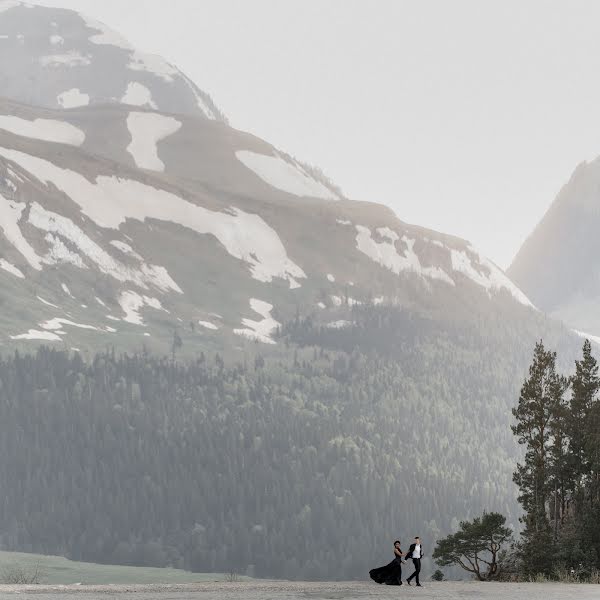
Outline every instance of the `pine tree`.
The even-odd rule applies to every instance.
[[[567,416],[570,410],[564,399],[564,394],[569,385],[569,380],[562,376],[557,376],[554,400],[551,407],[551,418],[549,424],[551,441],[549,449],[550,467],[550,484],[552,491],[552,501],[550,517],[553,524],[553,543],[558,544],[559,530],[564,522],[567,510],[567,499],[569,491],[573,486],[573,473],[567,458],[569,440],[567,426]]]
[[[589,340],[585,340],[583,347],[583,359],[576,362],[576,371],[571,381],[572,393],[567,423],[567,427],[569,438],[569,461],[574,481],[573,492],[577,499],[582,492],[586,476],[593,460],[593,449],[592,410],[600,390],[600,377],[598,377],[598,365],[591,353],[591,345]]]
[[[570,459],[575,479],[574,491],[576,514],[576,527],[583,547],[597,559],[600,554],[600,401],[598,397],[600,386],[597,361],[591,356],[591,343],[586,339],[583,348],[583,359],[576,362],[576,372],[572,380],[573,391],[571,401],[571,412],[568,420],[570,431]]]
[[[553,540],[546,508],[555,487],[555,471],[553,471],[553,460],[557,452],[554,436],[556,432],[566,384],[564,378],[556,373],[556,352],[546,351],[541,341],[536,344],[533,362],[529,370],[529,376],[522,385],[518,406],[512,411],[517,423],[511,429],[518,438],[518,442],[526,447],[524,463],[518,464],[512,480],[519,486],[520,494],[518,499],[525,511],[525,516],[521,519],[525,526],[522,536],[521,555],[525,574],[549,573],[552,567],[552,552]]]

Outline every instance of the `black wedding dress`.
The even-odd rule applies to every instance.
[[[400,557],[395,556],[394,560],[385,566],[373,569],[369,573],[371,579],[380,584],[391,585],[402,585],[402,565]]]

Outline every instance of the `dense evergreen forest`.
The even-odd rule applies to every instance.
[[[473,320],[473,325],[434,322],[391,307],[354,307],[344,328],[323,327],[300,317],[281,328],[278,353],[264,357],[258,344],[245,360],[226,364],[218,354],[185,360],[104,352],[85,363],[79,355],[43,348],[30,355],[12,354],[0,358],[0,544],[4,549],[61,554],[77,560],[160,566],[170,565],[204,572],[223,571],[299,579],[365,578],[369,568],[388,558],[392,539],[420,535],[431,552],[437,538],[457,528],[458,521],[488,510],[500,511],[514,527],[520,514],[511,477],[519,450],[510,430],[512,413],[538,327],[498,316]]]

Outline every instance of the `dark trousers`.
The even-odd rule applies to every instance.
[[[415,569],[414,573],[408,578],[408,581],[410,581],[414,578],[416,578],[416,582],[418,586],[419,584],[420,586],[419,575],[421,568],[421,559],[419,558],[414,558],[412,559]]]

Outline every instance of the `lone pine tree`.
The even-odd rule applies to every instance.
[[[511,539],[512,531],[505,526],[506,518],[498,513],[488,513],[484,512],[482,516],[469,521],[461,521],[459,530],[443,539],[439,540],[433,554],[433,558],[439,566],[446,566],[457,565],[471,573],[480,581],[488,581],[498,578],[500,571],[499,557],[503,545]]]

